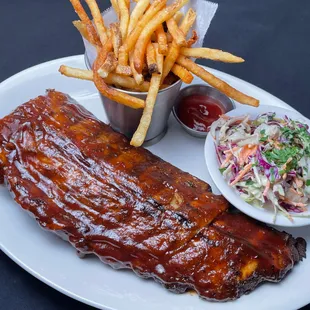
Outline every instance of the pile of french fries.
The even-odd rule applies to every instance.
[[[91,70],[85,70],[63,66],[58,70],[66,76],[93,81],[102,95],[119,103],[136,109],[140,108],[144,109],[140,123],[131,141],[132,145],[139,146],[143,143],[150,124],[154,107],[159,90],[168,86],[180,79],[185,83],[190,84],[194,74],[209,84],[230,97],[241,103],[253,106],[259,106],[259,101],[237,90],[196,64],[191,58],[203,58],[230,63],[239,63],[245,61],[241,58],[220,50],[205,48],[193,48],[192,45],[198,40],[197,31],[191,30],[196,18],[196,12],[190,8],[184,16],[179,10],[190,0],[176,0],[170,5],[166,4],[167,0],[135,0],[136,4],[131,11],[130,6],[130,0],[110,0],[118,18],[119,22],[110,24],[108,28],[105,24],[96,0],[85,0],[93,19],[91,20],[79,0],[70,0],[80,20],[72,22],[83,37],[97,49],[97,57]],[[145,101],[118,90],[117,88],[148,93]]]

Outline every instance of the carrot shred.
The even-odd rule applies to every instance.
[[[239,182],[246,173],[252,169],[253,164],[251,163],[249,164],[248,164],[243,168],[244,169],[240,171],[234,181],[230,183],[230,186],[232,186]]]
[[[239,147],[232,147],[234,148],[224,151],[224,154],[226,154],[234,152],[239,150],[241,148]]]
[[[231,158],[232,158],[233,154],[231,153],[227,155],[226,158],[221,165],[220,169],[221,168],[224,168]]]
[[[270,184],[271,185],[269,180],[267,180],[267,183],[265,188],[263,192],[263,196],[266,196],[270,188]]]
[[[239,154],[239,160],[241,165],[243,165],[248,162],[249,157],[255,154],[257,150],[257,145],[250,147],[249,145],[245,145],[242,149],[240,153]]]

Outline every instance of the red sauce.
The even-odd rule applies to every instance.
[[[179,119],[187,126],[197,131],[206,132],[211,124],[218,119],[220,115],[225,113],[221,103],[213,98],[203,95],[196,94],[184,97],[180,103],[178,107],[177,112]]]

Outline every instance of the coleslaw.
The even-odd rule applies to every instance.
[[[249,116],[231,117],[223,115],[211,125],[210,134],[214,137],[216,151],[220,165],[220,171],[225,179],[240,195],[243,200],[256,207],[263,208],[270,202],[274,209],[274,222],[279,211],[292,221],[294,217],[310,217],[310,215],[305,213],[310,202],[310,136],[308,125],[286,117],[278,118],[275,113],[264,113],[252,121]]]

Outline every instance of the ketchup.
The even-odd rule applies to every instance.
[[[220,102],[211,97],[204,95],[198,95],[190,95],[183,98],[179,105],[177,110],[177,114],[180,120],[187,126],[197,131],[206,132],[211,124],[219,118],[219,116],[225,113],[223,108]]]

